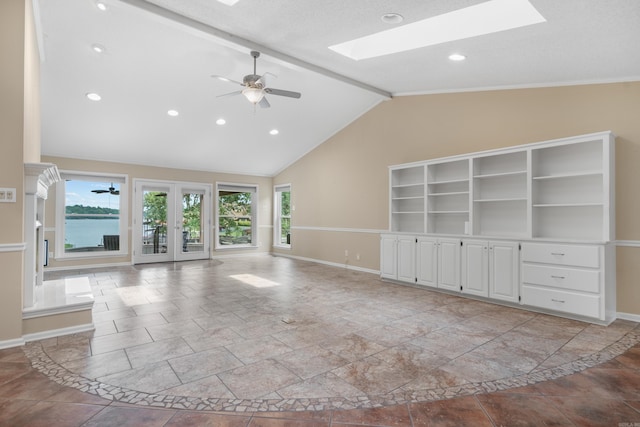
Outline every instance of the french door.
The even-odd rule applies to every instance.
[[[133,227],[133,264],[203,259],[208,259],[210,255],[212,188],[210,184],[141,180],[134,180],[135,204]]]

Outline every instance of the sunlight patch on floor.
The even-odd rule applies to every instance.
[[[238,274],[229,276],[234,279],[257,288],[266,288],[280,286],[281,284],[261,277],[250,274]]]

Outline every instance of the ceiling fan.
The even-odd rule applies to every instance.
[[[91,192],[93,192],[97,194],[109,193],[112,195],[119,195],[120,193],[120,191],[116,189],[113,185],[113,183],[111,183],[111,186],[107,189],[99,189],[91,190]]]
[[[254,65],[253,74],[249,74],[244,77],[242,83],[222,76],[214,75],[212,76],[224,81],[238,84],[245,87],[243,90],[237,91],[217,96],[220,97],[242,94],[254,105],[258,104],[263,108],[269,108],[270,104],[265,97],[266,94],[289,97],[298,99],[302,96],[299,92],[295,92],[267,87],[266,78],[267,74],[274,75],[270,73],[266,73],[263,75],[257,75],[256,66],[256,59],[260,56],[260,52],[254,51],[249,52],[253,58]]]

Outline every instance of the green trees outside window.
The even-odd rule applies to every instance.
[[[253,244],[252,210],[253,192],[229,191],[223,191],[219,190],[218,201],[218,210],[219,244],[224,245],[242,245]]]

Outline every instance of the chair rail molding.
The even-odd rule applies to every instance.
[[[20,243],[8,243],[0,244],[0,252],[20,252],[25,251],[26,247],[26,243],[22,242]]]

